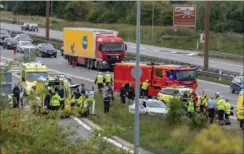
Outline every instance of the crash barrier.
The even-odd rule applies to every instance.
[[[159,63],[168,64],[175,64],[184,65],[188,65],[196,67],[199,74],[206,76],[214,77],[216,78],[228,80],[232,78],[241,74],[242,74],[240,69],[240,74],[239,73],[223,70],[211,68],[210,67],[208,71],[203,71],[203,66],[198,65],[194,65],[187,63],[177,61],[155,57],[143,55],[141,55],[141,60],[144,61],[150,62],[151,61]],[[59,38],[56,39],[51,39],[48,41],[54,43],[56,44],[60,44],[61,47],[63,43],[63,40]],[[31,34],[27,33],[31,36],[37,40],[42,41],[47,41],[47,40],[44,39],[44,37],[41,37],[36,34]],[[135,58],[135,54],[133,53],[126,52],[126,58],[129,59],[134,60]],[[220,55],[223,53],[214,52],[214,54],[216,54]],[[240,57],[242,56],[236,55],[236,57]],[[223,54],[226,56],[228,56],[228,54]]]

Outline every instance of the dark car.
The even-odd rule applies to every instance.
[[[242,89],[244,88],[244,77],[242,76],[237,76],[233,78],[230,88],[230,90],[232,93],[237,92],[239,93],[241,90]]]
[[[51,57],[52,57],[52,56],[56,58],[57,56],[57,51],[53,46],[51,43],[41,43],[37,45],[37,50],[40,52],[38,53],[40,57],[45,57],[43,56]]]
[[[3,42],[3,48],[6,49],[4,48],[9,49],[13,49],[17,47],[17,45],[18,41],[14,38],[5,38]]]
[[[0,37],[3,41],[5,38],[11,37],[8,31],[6,30],[1,29],[0,32]]]
[[[19,34],[15,36],[15,40],[16,39],[19,41],[28,41],[33,42],[33,41],[30,37],[29,35],[25,34]]]

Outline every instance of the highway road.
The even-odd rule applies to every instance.
[[[67,60],[60,56],[56,57],[58,58],[38,58],[40,62],[41,62],[47,65],[50,71],[57,74],[65,74],[73,78],[74,83],[85,83],[87,87],[90,87],[95,85],[93,83],[98,71],[94,70],[88,70],[88,69],[84,67],[80,67],[72,68],[72,66],[68,64]],[[202,92],[204,90],[210,98],[211,97],[217,92],[219,92],[222,97],[229,100],[234,107],[236,104],[237,99],[238,95],[230,93],[229,86],[216,83],[207,81],[199,80],[198,81],[198,92]],[[13,53],[11,50],[7,50],[1,49],[1,55],[2,59],[7,58],[13,59],[15,55],[16,56],[22,56],[22,54],[13,55]]]
[[[142,44],[140,48],[141,55],[157,57],[163,57],[161,58],[177,61],[189,63],[194,65],[198,65],[203,66],[203,57],[198,56],[196,55],[191,51],[180,50],[176,49],[172,49],[160,47],[145,45]],[[212,68],[218,69],[240,73],[243,69],[243,64],[241,63],[237,63],[226,61],[213,59],[209,59],[209,67]],[[3,29],[20,31],[21,30],[20,25],[10,24],[1,22],[1,28]],[[52,39],[63,40],[63,35],[62,31],[50,30],[50,38]],[[45,35],[45,29],[43,28],[39,28],[39,32],[32,32],[24,31],[27,33],[33,35],[44,37]],[[128,46],[128,50],[127,52],[131,53],[135,53],[136,51],[136,44],[131,42],[126,42]]]

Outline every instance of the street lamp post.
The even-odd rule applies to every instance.
[[[139,152],[139,103],[140,85],[140,0],[137,0],[137,19],[136,36],[136,68],[135,79],[136,81],[135,86],[136,90],[135,101],[135,107],[134,124],[134,154],[138,154]]]

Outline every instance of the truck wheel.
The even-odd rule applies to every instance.
[[[86,65],[87,69],[90,69],[90,59],[87,59]]]

